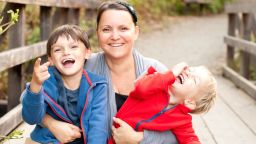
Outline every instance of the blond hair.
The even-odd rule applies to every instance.
[[[200,94],[197,100],[196,98],[196,105],[195,109],[190,112],[194,114],[199,114],[208,112],[213,105],[215,101],[217,93],[217,84],[216,80],[213,75],[207,68],[203,66],[203,67],[209,75],[209,79],[207,85],[206,83],[206,87],[204,91],[202,91],[201,96]]]

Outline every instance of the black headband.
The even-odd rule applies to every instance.
[[[127,7],[127,9],[132,16],[135,23],[137,23],[137,15],[135,10],[132,6],[127,3],[119,1],[117,1],[117,3],[125,7],[126,9]]]

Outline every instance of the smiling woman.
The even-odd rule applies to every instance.
[[[167,143],[171,144],[177,142],[174,136],[170,131],[162,132],[145,130],[141,132],[137,132],[124,121],[120,120],[118,122],[122,123],[120,127],[111,129],[113,118],[119,109],[116,108],[121,107],[128,95],[134,89],[134,82],[148,67],[152,66],[159,71],[163,71],[167,69],[163,64],[156,60],[142,56],[134,47],[134,44],[138,37],[139,33],[139,27],[137,24],[136,13],[132,6],[126,3],[118,1],[108,1],[101,4],[98,10],[97,21],[97,35],[99,44],[103,52],[95,53],[86,61],[85,68],[90,71],[102,76],[107,79],[108,86],[107,91],[108,104],[106,108],[108,116],[108,122],[107,129],[109,138],[113,135],[116,143],[147,143],[145,144],[155,143],[162,144]],[[69,125],[69,124],[58,121],[48,115],[44,118],[43,122],[58,139],[59,141],[63,142],[65,137],[72,139],[74,136],[67,132],[72,130]]]

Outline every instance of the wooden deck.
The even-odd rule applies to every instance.
[[[218,98],[214,107],[210,112],[205,115],[199,116],[194,116],[193,118],[194,126],[199,136],[202,143],[209,144],[229,144],[227,143],[234,144],[256,144],[256,109],[255,100],[250,97],[245,93],[236,87],[233,83],[228,80],[224,78],[219,76],[217,77],[218,87],[219,92],[218,93]]]

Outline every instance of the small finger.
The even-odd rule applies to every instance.
[[[49,73],[41,76],[41,80],[42,82],[46,80],[50,77],[50,74]]]
[[[74,135],[73,135],[75,139],[77,138],[81,138],[81,133],[78,131],[74,131]]]
[[[80,128],[74,125],[71,125],[71,128],[76,131],[80,132],[82,130]]]
[[[48,67],[50,64],[50,62],[48,61],[43,64],[41,64]]]
[[[37,60],[35,62],[34,66],[35,68],[39,68],[40,67],[41,59],[42,58],[37,58]]]
[[[115,117],[113,117],[113,121],[121,126],[122,126],[124,122],[120,119]]]

